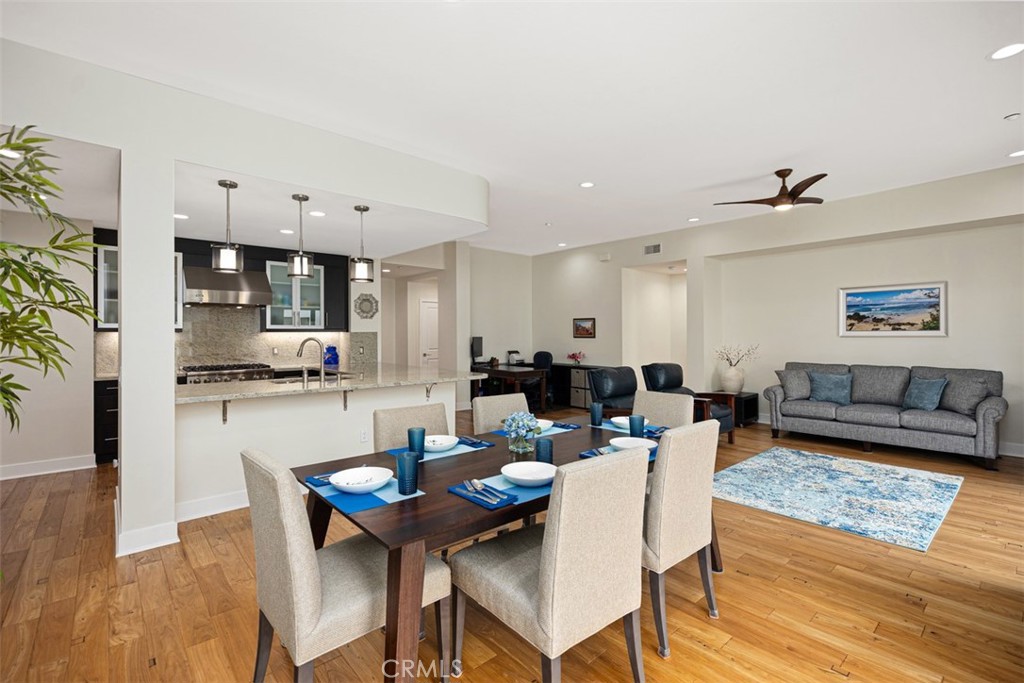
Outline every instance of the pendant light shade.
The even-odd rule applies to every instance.
[[[287,258],[288,268],[288,276],[296,278],[310,278],[313,274],[313,256],[303,252],[303,211],[302,207],[304,202],[309,200],[308,195],[298,194],[293,194],[291,198],[299,203],[299,251],[295,252],[289,253]]]
[[[365,212],[369,211],[369,207],[364,205],[358,205],[353,208],[360,214],[360,256],[350,258],[350,282],[371,283],[374,281],[374,261],[365,257],[363,239],[363,216]]]
[[[231,242],[231,228],[230,191],[239,187],[236,182],[229,180],[219,180],[218,185],[226,190],[226,239],[224,244],[212,244],[212,269],[217,272],[232,273],[241,273],[244,268],[244,255],[242,246]]]

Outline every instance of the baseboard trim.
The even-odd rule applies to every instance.
[[[0,480],[14,479],[32,476],[85,469],[95,468],[95,454],[82,455],[23,463],[17,463],[5,465],[0,465]]]
[[[118,527],[116,537],[116,557],[120,557],[162,546],[174,544],[179,542],[176,523],[165,523],[128,531],[122,531]],[[115,521],[117,516],[115,512]]]
[[[472,406],[471,402],[456,402],[456,410],[471,410]]]
[[[249,503],[246,491],[242,489],[233,492],[177,503],[175,509],[176,521],[181,522],[247,507]]]

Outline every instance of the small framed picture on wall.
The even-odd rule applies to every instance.
[[[596,338],[596,318],[573,318],[573,338]]]

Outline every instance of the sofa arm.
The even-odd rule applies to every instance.
[[[991,396],[979,403],[976,409],[977,433],[975,441],[975,456],[994,459],[998,454],[998,423],[1005,415],[1008,409],[1008,403],[1003,397]]]
[[[770,412],[770,424],[773,429],[779,429],[781,418],[780,406],[785,398],[784,390],[781,384],[777,384],[765,388],[763,395],[769,404]]]

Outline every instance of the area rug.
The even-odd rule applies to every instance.
[[[777,447],[773,448],[716,473],[714,479],[714,496],[721,499],[920,551],[926,551],[945,517],[963,481],[962,477]]]

